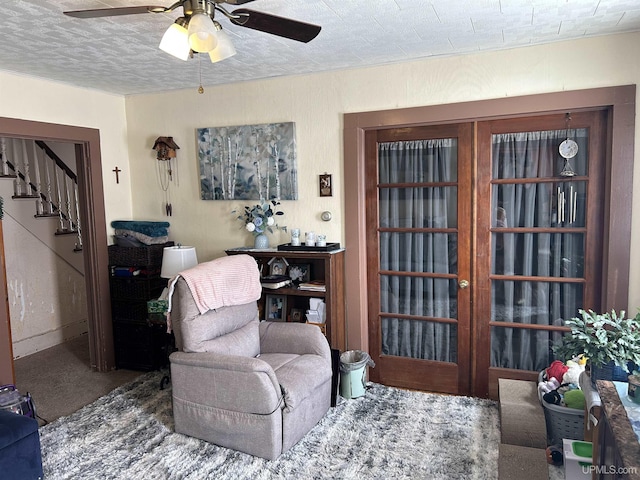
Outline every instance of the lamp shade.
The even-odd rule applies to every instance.
[[[203,13],[198,13],[191,16],[188,28],[188,39],[190,48],[196,52],[209,52],[215,48],[216,48],[218,42],[217,37],[217,30],[211,18],[207,15]]]
[[[179,246],[165,247],[163,250],[163,257],[160,277],[164,278],[173,278],[179,273],[195,266],[198,264],[195,247],[177,245]]]
[[[217,47],[209,52],[209,56],[212,63],[220,61],[230,57],[236,54],[236,51],[230,38],[227,33],[220,29],[217,33],[217,37],[218,41]]]
[[[182,60],[187,61],[189,57],[190,49],[188,38],[188,32],[185,27],[177,23],[173,23],[166,31],[162,38],[159,47],[160,49],[173,56]]]

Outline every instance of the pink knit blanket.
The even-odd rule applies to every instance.
[[[260,275],[255,259],[248,255],[242,254],[222,257],[198,265],[179,274],[184,278],[201,314],[224,306],[241,305],[260,299],[262,289],[260,281]]]

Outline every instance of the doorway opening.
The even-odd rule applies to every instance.
[[[84,242],[83,247],[87,301],[89,346],[91,367],[101,372],[112,370],[115,366],[109,291],[107,240],[103,190],[99,131],[94,129],[0,117],[0,136],[25,139],[73,143],[75,147],[80,205],[80,217],[83,228]],[[5,383],[15,383],[9,313],[8,304],[0,309],[0,380]],[[7,298],[6,274],[0,283],[0,294]]]

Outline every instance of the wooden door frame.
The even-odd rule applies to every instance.
[[[607,152],[607,161],[611,168],[606,183],[605,206],[607,231],[604,239],[602,301],[603,308],[627,309],[630,265],[628,259],[630,250],[635,122],[635,85],[591,89],[410,108],[345,114],[343,131],[344,141],[344,184],[351,186],[344,191],[345,213],[345,287],[347,303],[347,348],[368,350],[368,317],[366,292],[367,280],[365,209],[366,205],[365,184],[365,131],[396,127],[480,121],[546,113],[565,112],[581,108],[610,108],[610,130],[611,136]],[[615,184],[616,195],[611,195],[611,183]],[[616,232],[611,237],[607,232]]]
[[[108,255],[99,130],[88,128],[0,117],[0,136],[26,139],[74,143],[75,145],[82,231],[88,318],[88,330],[91,366],[98,371],[108,371],[115,368],[115,362],[111,321],[110,295],[108,269]],[[7,289],[0,281],[0,292],[6,303],[6,308],[0,308],[0,384],[15,383]]]

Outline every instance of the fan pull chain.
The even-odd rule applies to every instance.
[[[201,54],[198,55],[199,69],[199,83],[198,92],[199,94],[203,94],[204,93],[204,89],[202,85],[202,65]]]

